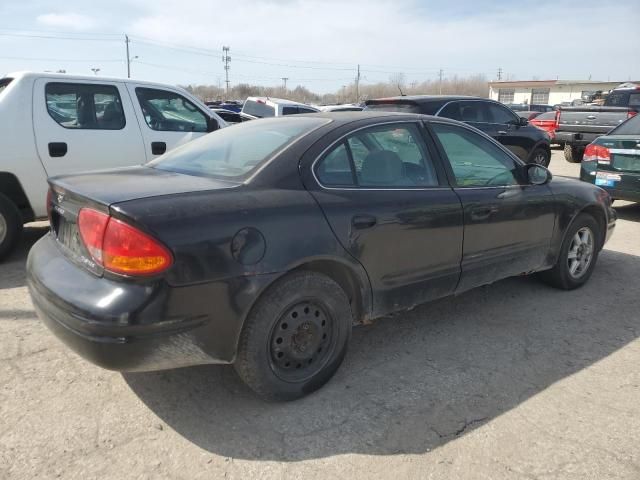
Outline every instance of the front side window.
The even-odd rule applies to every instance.
[[[452,125],[433,123],[432,127],[443,148],[454,174],[458,187],[480,187],[513,185],[518,184],[518,165],[511,157],[487,139],[476,133],[467,129]]]
[[[181,95],[171,91],[157,89],[143,88],[136,88],[136,94],[142,110],[145,121],[152,130],[161,131],[196,132],[208,132],[207,117],[198,107]]]
[[[319,162],[316,172],[320,181],[325,185],[334,186],[344,185],[349,179],[347,168],[351,178],[351,183],[361,187],[383,188],[414,187],[429,187],[438,185],[438,180],[432,160],[422,142],[418,128],[413,124],[395,124],[374,127],[356,132],[338,145]],[[323,181],[323,172],[332,171],[334,180],[340,175],[341,183],[330,179],[325,173]]]
[[[491,119],[490,122],[498,124],[517,123],[518,120],[511,110],[498,104],[491,103],[487,105]]]
[[[281,150],[314,129],[331,121],[326,119],[292,117],[239,123],[232,127],[222,129],[201,137],[173,150],[147,165],[158,169],[199,176],[209,176],[233,179],[243,179],[261,166]]]
[[[48,83],[45,87],[46,106],[49,114],[56,122],[65,128],[76,129],[117,130],[124,128],[125,120],[121,99],[117,87],[110,85],[103,85],[68,83]]]

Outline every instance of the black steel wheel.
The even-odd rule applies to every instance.
[[[264,293],[253,307],[245,322],[240,338],[234,367],[241,379],[260,396],[268,400],[294,400],[317,390],[331,378],[343,360],[351,334],[353,320],[349,300],[340,286],[328,276],[314,272],[298,271],[281,278]]]

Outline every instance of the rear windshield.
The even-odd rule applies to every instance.
[[[413,113],[430,113],[423,108],[419,105],[415,103],[411,103],[406,101],[383,101],[385,102],[367,103],[365,109],[366,110],[385,111],[390,112]],[[421,106],[425,108],[426,105]]]
[[[614,91],[608,95],[605,101],[605,106],[632,107],[640,107],[640,92],[630,92]]]
[[[3,78],[1,79],[0,80],[0,94],[1,96],[3,92],[12,80],[12,78]]]
[[[330,122],[330,120],[319,118],[297,117],[283,117],[243,123],[221,129],[184,145],[147,164],[157,169],[199,176],[210,176],[241,180],[268,160],[280,150],[319,126]]]
[[[244,114],[245,113],[258,117],[262,118],[267,117],[271,117],[275,116],[275,111],[274,107],[270,106],[263,102],[259,101],[251,100],[247,100],[244,105],[242,110]]]
[[[529,111],[530,109],[528,105],[516,104],[507,104],[508,107],[517,112],[520,111]]]
[[[640,114],[638,114],[628,120],[610,132],[609,135],[640,135]]]

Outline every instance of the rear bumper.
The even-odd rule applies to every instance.
[[[566,131],[556,131],[554,141],[555,143],[568,144],[575,146],[585,146],[593,142],[597,138],[601,136],[606,134],[606,132],[598,133],[564,132]]]
[[[148,371],[211,363],[230,363],[235,359],[236,349],[243,322],[254,300],[275,275],[245,277],[185,287],[171,287],[163,281],[142,284],[97,277],[64,257],[51,236],[47,235],[37,242],[30,252],[27,263],[27,281],[36,312],[50,330],[71,349],[89,361],[104,368],[121,371]]]

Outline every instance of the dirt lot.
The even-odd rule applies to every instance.
[[[29,246],[47,231],[41,226],[28,227],[23,248],[0,268],[0,479],[65,478],[175,478],[179,479],[246,478],[391,478],[496,479],[535,478],[589,479],[640,478],[640,220],[640,205],[620,204],[617,231],[603,253],[589,285],[573,293],[553,290],[529,278],[511,279],[356,329],[347,359],[335,378],[321,391],[302,401],[286,404],[262,404],[237,380],[231,367],[202,367],[149,374],[121,374],[105,371],[86,363],[59,343],[36,319],[25,286],[24,263]],[[558,175],[577,175],[578,166],[567,164],[558,150],[553,154],[552,169]]]

